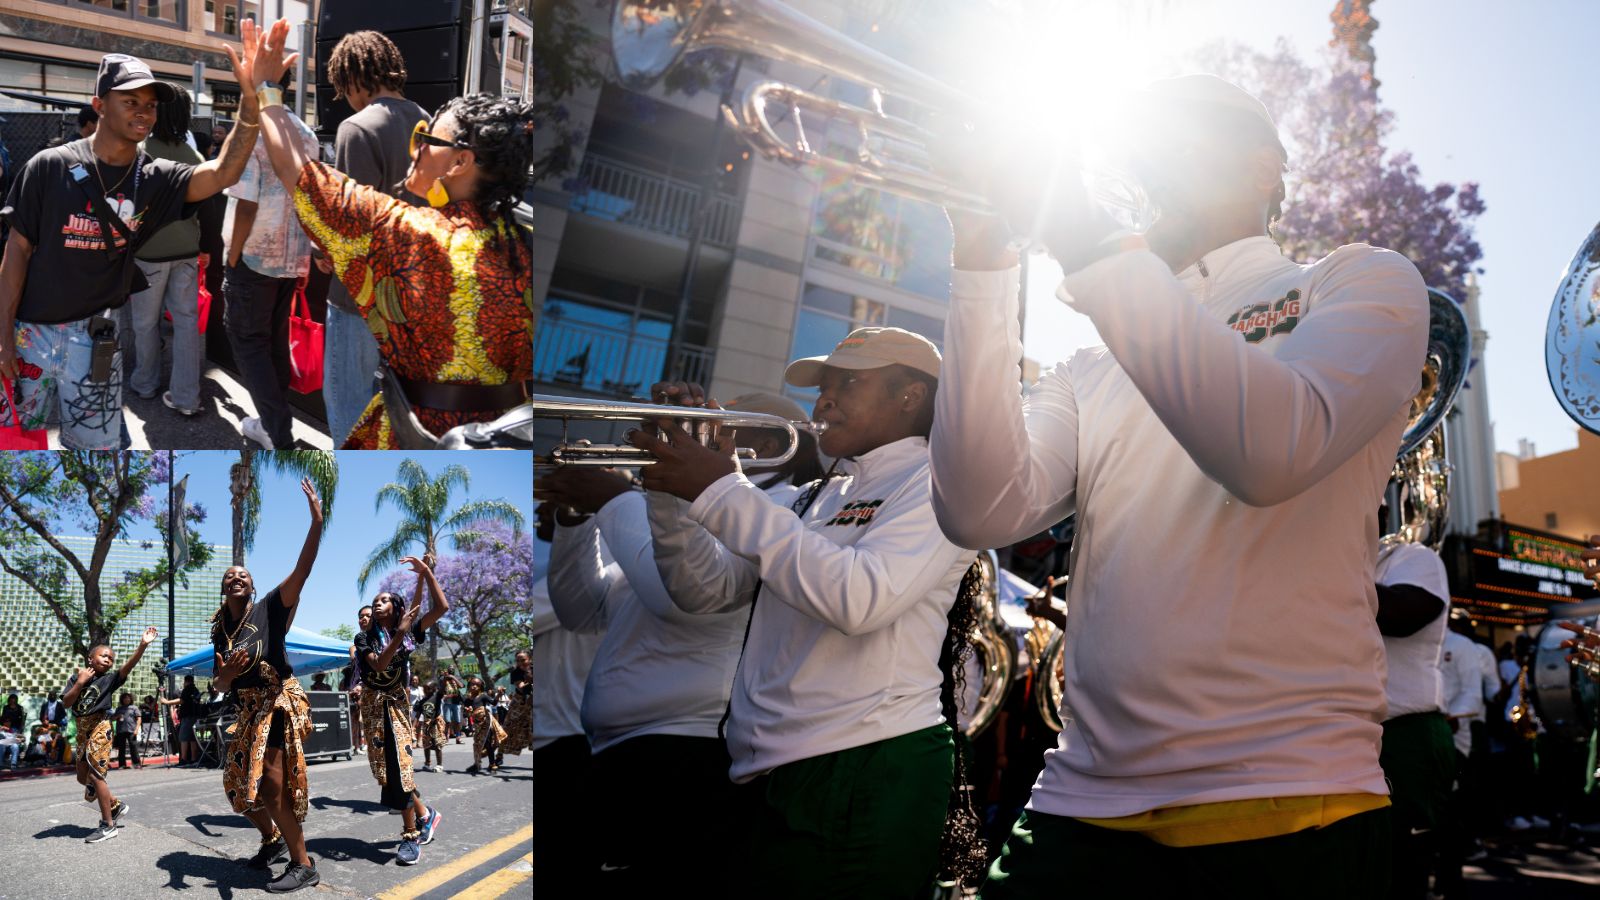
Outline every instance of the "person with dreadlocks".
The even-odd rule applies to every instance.
[[[403,95],[408,72],[400,51],[388,37],[378,31],[364,30],[343,35],[326,59],[327,76],[337,98],[345,98],[354,113],[338,125],[334,146],[334,168],[358,182],[415,205],[423,201],[403,188],[413,154],[409,151],[410,137],[417,123],[429,118],[427,111]],[[325,333],[323,394],[330,436],[336,446],[344,443],[374,394],[372,387],[380,359],[378,343],[362,317],[351,292],[337,278],[330,283]],[[317,265],[322,271],[332,274],[332,264],[318,252]]]
[[[292,859],[280,877],[266,885],[270,893],[292,892],[319,883],[320,876],[307,854],[303,830],[309,799],[304,742],[312,734],[309,699],[294,676],[284,641],[318,553],[324,516],[321,500],[309,479],[301,481],[312,521],[294,569],[277,587],[258,599],[252,574],[242,565],[226,569],[221,584],[222,603],[212,618],[211,639],[215,656],[215,689],[236,695],[236,718],[224,756],[224,789],[234,811],[247,817],[263,836],[257,853],[244,864],[255,869],[267,869],[286,849]]]
[[[530,237],[511,214],[526,186],[534,151],[532,106],[480,93],[450,100],[429,122],[417,122],[406,189],[428,199],[428,206],[414,207],[364,185],[309,157],[295,141],[280,92],[264,85],[275,81],[297,54],[284,55],[289,23],[281,19],[263,33],[251,22],[242,25],[246,79],[262,84],[263,137],[277,175],[291,189],[302,225],[326,254],[377,339],[384,365],[423,428],[435,434],[466,423],[492,420],[524,401],[532,374],[532,293]],[[343,446],[347,449],[398,449],[400,444],[381,396],[374,396]]]
[[[425,641],[427,632],[450,607],[430,566],[422,558],[407,556],[399,561],[410,566],[417,577],[411,602],[402,613],[403,598],[389,591],[374,597],[371,627],[354,637],[363,690],[361,702],[370,769],[382,790],[380,800],[385,807],[402,812],[403,827],[395,858],[401,865],[412,865],[420,859],[420,846],[432,842],[443,814],[423,804],[414,782],[413,751],[415,740],[409,698],[410,658],[417,645]],[[425,614],[421,610],[421,594],[425,582],[433,601]]]
[[[113,795],[107,780],[112,739],[112,720],[106,716],[111,709],[117,688],[124,684],[148,646],[158,636],[154,626],[146,628],[135,651],[118,669],[114,670],[115,652],[108,644],[95,644],[86,657],[86,667],[78,671],[64,689],[62,701],[74,714],[77,726],[76,759],[77,781],[85,787],[84,798],[86,802],[98,802],[101,822],[85,839],[85,843],[98,843],[118,836],[117,824],[129,807]]]
[[[162,311],[172,314],[172,368],[169,389],[161,395],[165,406],[188,416],[200,413],[200,374],[202,334],[198,322],[198,260],[201,238],[198,212],[164,225],[136,253],[136,263],[150,287],[132,295],[118,313],[128,318],[136,360],[130,384],[133,393],[144,399],[154,398],[160,390],[162,355]],[[204,159],[190,143],[190,96],[184,88],[173,84],[173,99],[158,106],[153,131],[141,146],[147,156],[197,167]]]
[[[499,771],[498,756],[506,735],[494,712],[495,700],[482,678],[475,675],[468,677],[466,706],[473,729],[473,762],[464,772],[476,775],[480,769],[480,760],[487,760],[487,772],[492,773]]]
[[[970,629],[974,556],[943,537],[932,512],[928,445],[941,357],[931,340],[897,328],[855,329],[826,356],[795,360],[784,373],[788,385],[821,388],[812,418],[827,424],[819,449],[840,462],[795,510],[766,496],[743,474],[729,444],[705,447],[671,422],[662,422],[660,438],[633,431],[628,440],[658,460],[642,471],[646,490],[687,500],[670,519],[652,515],[652,532],[665,545],[680,531],[705,531],[724,549],[681,561],[656,557],[674,603],[686,612],[711,615],[749,609],[747,641],[734,680],[725,733],[741,802],[735,820],[738,896],[774,897],[923,898],[941,872],[981,870],[983,852],[970,806],[954,800],[971,792],[957,789],[952,678]],[[700,405],[703,395],[697,385],[656,385],[655,398]]]

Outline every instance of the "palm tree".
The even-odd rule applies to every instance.
[[[244,566],[245,552],[253,546],[258,526],[261,503],[259,487],[262,474],[269,471],[310,479],[321,497],[324,511],[323,533],[333,518],[335,493],[338,479],[338,464],[333,451],[304,450],[290,451],[264,451],[248,448],[240,450],[240,461],[230,468],[233,548],[232,566]]]
[[[401,512],[402,520],[388,541],[373,551],[358,575],[358,587],[363,590],[374,575],[395,565],[415,544],[420,544],[426,554],[437,560],[439,543],[448,536],[455,547],[479,535],[466,527],[475,521],[499,521],[511,527],[514,536],[520,535],[525,522],[522,513],[513,505],[503,500],[482,500],[469,502],[451,511],[451,494],[455,486],[470,488],[470,473],[462,465],[450,464],[433,480],[415,460],[405,459],[400,462],[397,473],[399,483],[389,482],[379,490],[375,499],[375,510],[382,510],[386,502],[392,502]]]

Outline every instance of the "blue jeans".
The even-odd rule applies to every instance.
[[[109,380],[102,383],[91,382],[93,342],[88,333],[88,319],[59,324],[16,323],[17,358],[21,376],[13,388],[24,429],[43,429],[53,408],[59,408],[61,448],[74,450],[116,450],[131,447],[131,439],[125,427],[122,404],[122,368],[120,348],[113,355]],[[0,425],[14,424],[10,409],[0,411]]]
[[[9,744],[7,745],[0,745],[0,763],[3,763],[3,768],[15,768],[18,764],[22,748],[22,744]]]
[[[326,409],[330,436],[336,448],[342,445],[377,392],[374,377],[381,360],[377,341],[360,315],[344,312],[329,304],[324,334],[325,351],[323,397]]]
[[[201,336],[198,331],[198,259],[184,259],[160,262],[136,261],[151,286],[147,290],[132,295],[127,308],[131,315],[136,362],[130,385],[135,394],[146,397],[154,396],[161,386],[161,314],[164,309],[171,312],[173,320],[173,365],[170,387],[174,403],[187,409],[197,408],[200,403],[199,377],[201,352]]]

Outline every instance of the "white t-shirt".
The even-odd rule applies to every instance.
[[[1459,721],[1453,736],[1456,749],[1464,755],[1471,755],[1471,723],[1484,721],[1487,703],[1498,693],[1501,685],[1493,653],[1489,648],[1455,632],[1447,630],[1442,645],[1440,666],[1445,712]]]
[[[1387,669],[1386,682],[1387,720],[1414,713],[1433,712],[1443,709],[1443,692],[1439,663],[1447,621],[1449,591],[1447,571],[1440,557],[1426,546],[1403,542],[1392,542],[1380,546],[1375,571],[1375,583],[1384,586],[1409,585],[1421,588],[1440,600],[1440,613],[1416,632],[1405,637],[1383,635]]]
[[[533,696],[533,736],[532,749],[536,750],[560,738],[583,734],[580,713],[584,685],[604,632],[581,634],[562,627],[551,603],[547,577],[538,577],[533,586],[533,639],[531,661],[531,672],[536,689]]]
[[[643,493],[629,490],[612,499],[586,523],[575,527],[557,526],[552,547],[549,579],[552,603],[563,625],[577,632],[605,631],[584,687],[580,719],[596,754],[629,738],[650,734],[715,738],[727,703],[748,616],[742,612],[713,616],[694,616],[674,606],[657,571]]]
[[[1005,546],[1077,513],[1066,631],[1066,726],[1034,789],[1029,808],[1062,816],[1119,817],[1166,807],[1266,797],[1388,792],[1377,756],[1384,708],[1382,641],[1376,625],[1376,511],[1395,459],[1425,349],[1428,315],[1425,285],[1414,266],[1400,255],[1362,245],[1345,246],[1314,265],[1296,265],[1263,235],[1216,249],[1178,275],[1147,250],[1117,254],[1073,274],[1063,286],[1075,309],[1089,316],[1107,346],[1081,350],[1020,396],[1017,272],[954,272],[932,446],[935,512],[950,539],[971,548]]]

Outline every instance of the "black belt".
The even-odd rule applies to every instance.
[[[411,404],[435,410],[455,412],[488,412],[505,410],[520,405],[531,392],[531,385],[520,382],[510,382],[497,385],[465,384],[452,384],[415,381],[395,376],[396,381]]]

